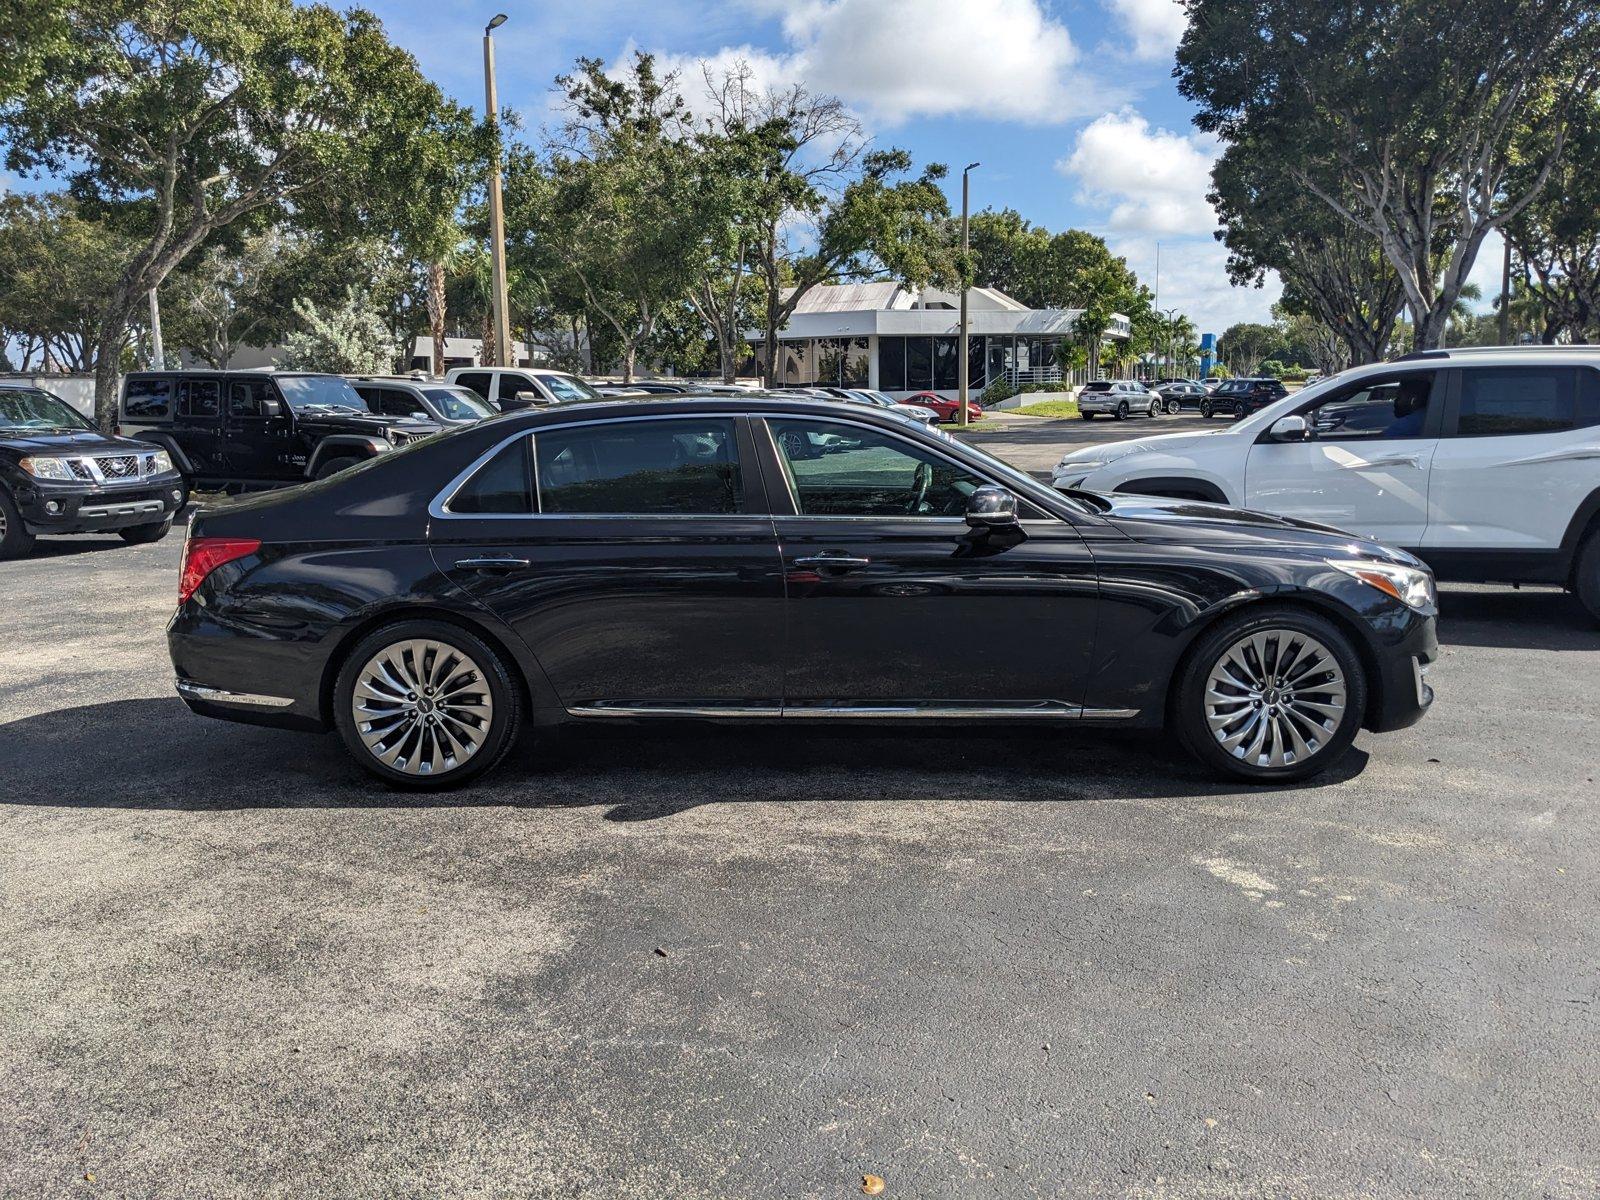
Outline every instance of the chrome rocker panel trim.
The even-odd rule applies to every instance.
[[[1138,709],[1093,708],[1057,702],[969,705],[905,704],[888,703],[772,705],[767,707],[743,705],[679,705],[621,701],[596,703],[567,707],[568,716],[578,718],[694,717],[728,719],[780,718],[787,720],[828,719],[961,719],[1131,720],[1141,715]]]

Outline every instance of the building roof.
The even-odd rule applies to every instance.
[[[878,282],[829,285],[817,285],[802,296],[795,313],[842,312],[889,309],[910,306],[895,303],[907,289],[894,282]],[[783,290],[782,294],[785,299],[793,292],[792,288]]]

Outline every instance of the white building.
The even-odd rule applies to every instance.
[[[816,384],[877,389],[896,397],[927,390],[953,395],[959,390],[959,293],[906,287],[894,282],[818,286],[807,293],[779,337],[780,352],[775,374],[777,384]],[[969,387],[975,394],[1000,378],[1012,383],[1053,382],[1064,378],[1056,356],[1059,344],[1070,336],[1081,309],[1030,309],[996,289],[974,288],[968,291]],[[1117,313],[1104,337],[1120,339],[1130,336],[1129,319]],[[759,348],[763,334],[756,330],[748,339]]]

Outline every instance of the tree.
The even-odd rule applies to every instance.
[[[1211,201],[1222,227],[1215,234],[1228,248],[1227,274],[1236,286],[1261,286],[1270,270],[1283,281],[1286,299],[1292,309],[1318,318],[1345,343],[1344,362],[1360,365],[1382,359],[1406,297],[1398,274],[1386,259],[1376,238],[1350,223],[1289,177],[1277,162],[1256,152],[1256,144],[1245,139],[1230,146],[1213,167]]]
[[[397,346],[381,315],[355,287],[351,287],[336,305],[322,307],[301,298],[294,301],[293,310],[303,327],[285,338],[281,366],[286,369],[351,374],[384,374],[394,370]]]
[[[1217,349],[1219,358],[1227,362],[1235,375],[1248,376],[1254,374],[1262,360],[1282,354],[1284,345],[1283,335],[1271,326],[1257,323],[1236,323],[1226,329],[1218,340]]]
[[[1247,5],[1228,0],[1186,0],[1189,22],[1178,52],[1179,90],[1201,107],[1195,123],[1234,145],[1245,141],[1352,226],[1373,237],[1400,279],[1420,349],[1439,346],[1450,314],[1486,234],[1514,219],[1539,196],[1562,153],[1570,114],[1600,85],[1600,12],[1590,0],[1361,0],[1339,5],[1320,0],[1269,0]],[[1540,145],[1532,170],[1514,180],[1519,146]]]
[[[432,194],[424,175],[438,156],[424,149],[427,142],[471,126],[470,117],[423,77],[412,57],[390,44],[375,17],[358,9],[342,15],[323,5],[297,6],[288,0],[233,0],[178,6],[129,0],[78,0],[71,4],[19,4],[0,9],[0,58],[9,64],[0,115],[10,170],[59,174],[85,204],[102,212],[134,241],[100,303],[96,334],[96,407],[103,426],[115,421],[117,351],[137,305],[218,231],[248,217],[292,210],[306,222],[368,224],[393,217],[398,198]]]

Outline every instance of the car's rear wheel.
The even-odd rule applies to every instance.
[[[24,528],[20,513],[11,498],[4,489],[0,487],[0,561],[25,557],[32,551],[36,538]]]
[[[156,542],[164,538],[170,530],[173,520],[169,517],[161,521],[123,528],[118,531],[119,536],[126,542],[132,544],[147,544]]]
[[[474,634],[450,623],[415,619],[384,627],[363,638],[341,668],[335,688],[335,720],[346,746],[365,769],[395,786],[416,789],[437,789],[458,785],[492,768],[513,745],[521,719],[521,702],[517,687],[500,655]]]
[[[1128,402],[1124,401],[1119,403],[1114,413],[1115,419],[1121,421],[1126,419],[1129,414],[1129,407]]]
[[[1186,748],[1211,769],[1227,776],[1261,783],[1290,782],[1306,778],[1331,766],[1352,744],[1366,707],[1366,679],[1359,657],[1345,634],[1325,618],[1289,607],[1243,611],[1204,634],[1184,663],[1174,701],[1173,723]]]
[[[1094,418],[1095,414],[1091,412],[1081,412],[1080,415],[1083,420],[1088,421],[1092,420]]]
[[[1592,618],[1600,623],[1600,528],[1590,533],[1580,550],[1576,562],[1574,574],[1575,591],[1579,599]]]
[[[1181,410],[1181,402],[1176,399],[1168,399],[1166,403],[1166,412],[1170,415],[1178,415]]]

